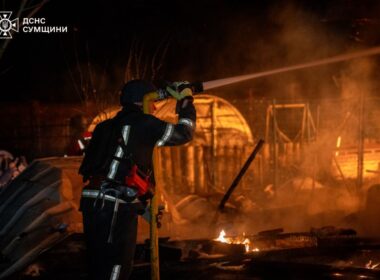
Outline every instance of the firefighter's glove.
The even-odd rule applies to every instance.
[[[181,100],[188,96],[191,97],[193,93],[190,87],[188,87],[186,86],[191,84],[190,83],[185,81],[183,82],[175,82],[166,88],[166,89],[170,95],[171,95],[177,100]]]

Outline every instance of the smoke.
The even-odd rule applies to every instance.
[[[205,76],[210,79],[221,78],[243,74],[253,73],[306,62],[339,54],[345,50],[342,38],[333,35],[331,30],[314,14],[307,12],[303,9],[287,2],[287,4],[278,4],[263,8],[258,11],[250,11],[228,19],[226,25],[219,30],[224,39],[222,45],[217,46],[218,51],[210,50],[208,61],[212,60],[209,65]],[[332,75],[334,71],[334,66],[313,68],[309,70],[297,71],[255,80],[221,90],[216,93],[230,100],[239,98],[238,92],[242,89],[253,88],[256,96],[275,97],[279,99],[293,98],[298,99],[306,96],[315,98],[325,94],[331,94],[333,86]],[[240,93],[241,98],[245,98],[245,95]],[[266,14],[264,18],[260,13]]]
[[[301,158],[288,165],[288,160],[280,168],[280,183],[272,196],[263,189],[246,195],[250,200],[250,205],[254,205],[249,211],[239,210],[242,218],[231,218],[226,224],[230,230],[248,232],[280,227],[288,231],[301,231],[316,227],[331,225],[361,229],[360,221],[347,220],[348,216],[361,211],[365,205],[365,193],[372,181],[365,179],[361,190],[357,191],[356,182],[356,174],[349,174],[345,168],[339,173],[336,164],[342,164],[341,158],[335,160],[337,147],[337,137],[341,137],[340,151],[350,148],[352,153],[356,153],[359,134],[360,94],[365,96],[364,132],[367,139],[378,139],[378,126],[375,122],[379,106],[373,95],[378,86],[376,58],[370,57],[278,75],[244,83],[243,86],[235,86],[221,90],[216,93],[231,101],[241,99],[242,103],[234,103],[242,111],[246,110],[247,88],[254,88],[255,98],[265,96],[271,105],[271,98],[276,98],[277,103],[309,103],[317,131],[312,136],[309,143],[303,142]],[[319,17],[294,4],[285,3],[271,6],[267,14],[270,19],[255,18],[256,14],[242,16],[230,22],[223,32],[226,38],[225,43],[218,51],[206,77],[220,78],[263,71],[329,57],[355,50],[347,45],[347,37],[340,36],[336,29],[321,21]],[[288,111],[286,115],[281,115],[282,125],[295,126],[302,122],[299,115]],[[357,161],[351,159],[348,163],[355,172]],[[270,189],[273,178],[268,178],[266,191]],[[264,125],[255,124],[251,127],[263,130]],[[286,157],[285,153],[280,151],[279,157]],[[265,110],[254,112],[258,114],[265,114]],[[254,133],[265,135],[263,131]],[[293,122],[286,122],[293,118]],[[364,230],[362,234],[369,233]],[[261,187],[251,186],[257,189]]]
[[[231,101],[242,99],[242,105],[235,103],[242,112],[247,104],[247,88],[253,88],[254,98],[264,97],[270,102],[274,97],[278,103],[310,103],[315,123],[318,127],[317,134],[312,136],[311,143],[302,145],[302,157],[289,165],[287,161],[280,165],[280,183],[272,196],[263,190],[273,183],[272,172],[267,178],[265,186],[252,186],[253,191],[245,195],[248,201],[231,204],[232,214],[224,216],[222,222],[232,230],[250,232],[283,226],[286,230],[307,230],[311,227],[316,227],[330,224],[341,225],[346,215],[360,210],[364,202],[354,193],[355,181],[341,178],[331,173],[338,135],[342,137],[342,149],[348,146],[356,147],[358,136],[358,98],[362,92],[370,99],[374,91],[376,67],[372,58],[353,61],[286,73],[247,82],[213,92]],[[296,4],[287,2],[264,6],[259,10],[248,9],[237,14],[230,10],[220,14],[204,28],[200,28],[195,40],[183,37],[190,32],[181,33],[169,46],[167,64],[172,62],[173,68],[165,73],[173,80],[209,80],[263,71],[316,60],[347,52],[353,49],[347,46],[347,38],[327,23],[321,21],[321,17]],[[182,213],[188,221],[187,225],[179,224],[172,233],[180,237],[187,236],[195,238],[214,234],[217,228],[208,226],[217,204],[213,201],[199,198],[200,205],[190,204],[188,209],[183,208]],[[281,125],[300,127],[302,114],[289,112],[281,116]],[[106,71],[108,76],[106,85],[114,85],[113,77],[121,77],[125,69],[118,64],[112,64],[111,71]],[[366,106],[368,125],[371,118],[375,123],[377,103],[367,101]],[[103,69],[96,70],[98,77],[102,77]],[[253,113],[265,115],[266,109]],[[319,119],[316,114],[318,105],[320,109]],[[258,129],[258,124],[252,123],[252,127]],[[376,138],[376,132],[371,132],[374,139]],[[255,135],[266,133],[254,131]],[[184,22],[179,22],[180,26],[184,28]],[[286,157],[281,151],[279,157]]]

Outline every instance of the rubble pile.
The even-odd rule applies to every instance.
[[[27,167],[27,163],[25,157],[23,156],[18,157],[14,157],[12,154],[7,151],[3,150],[0,150],[0,189],[4,186],[6,185],[16,177]]]

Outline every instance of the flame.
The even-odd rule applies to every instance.
[[[225,237],[226,234],[224,230],[223,229],[220,233],[218,238],[214,240],[217,241],[224,243],[229,243]]]
[[[218,237],[219,238],[214,239],[214,240],[222,243],[233,244],[243,244],[245,247],[245,251],[248,252],[258,252],[259,250],[257,247],[253,248],[250,239],[245,237],[245,233],[243,233],[243,235],[239,237],[227,237],[226,239],[226,232],[223,230],[222,229]]]
[[[366,268],[369,269],[374,269],[378,268],[378,267],[380,264],[380,263],[373,263],[372,260],[368,260],[370,261],[366,264]]]
[[[339,154],[339,149],[341,145],[341,136],[338,136],[336,146],[337,150],[335,154],[337,157]]]
[[[167,212],[169,212],[169,206],[168,202],[165,198],[163,194],[162,193],[160,197],[164,207],[164,211]]]

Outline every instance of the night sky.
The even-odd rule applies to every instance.
[[[162,65],[154,79],[175,80],[197,80],[204,81],[265,70],[337,54],[345,51],[374,46],[380,43],[380,3],[376,1],[319,1],[210,1],[120,1],[114,0],[106,1],[50,0],[34,17],[45,17],[49,26],[69,26],[66,34],[15,34],[0,62],[1,101],[13,101],[74,102],[78,100],[81,84],[97,91],[115,92],[123,84],[125,67],[132,47],[134,56],[141,56],[140,72],[147,65],[146,79],[151,76],[150,65],[155,52],[162,61]],[[269,83],[279,83],[279,76],[242,84],[241,86],[257,88],[258,92]],[[302,79],[311,74],[310,70],[281,76],[281,79]],[[1,1],[2,10],[16,10],[18,1]],[[316,73],[329,76],[336,68],[321,68]]]

